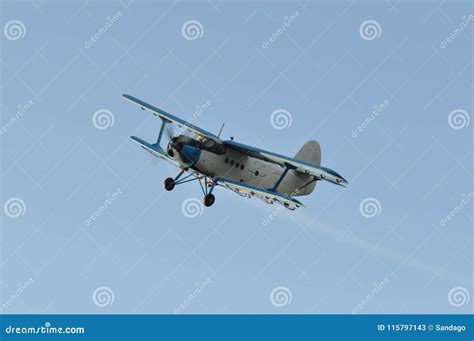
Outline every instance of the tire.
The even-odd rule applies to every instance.
[[[164,186],[167,191],[169,191],[173,190],[175,186],[175,182],[173,178],[166,178],[164,182]]]
[[[213,205],[215,201],[215,196],[212,194],[207,194],[204,198],[204,205],[207,207],[209,207]]]

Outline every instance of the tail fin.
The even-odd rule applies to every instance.
[[[321,163],[321,148],[318,142],[314,140],[310,140],[304,144],[295,156],[295,159],[308,162],[319,166]],[[298,195],[307,195],[313,192],[317,181],[310,182],[313,180],[313,176],[299,172],[295,172],[296,181],[299,185],[298,190],[299,188]]]
[[[313,140],[310,140],[302,146],[302,147],[298,152],[295,157],[295,159],[308,162],[319,166],[321,163],[321,149],[320,145],[317,141]]]

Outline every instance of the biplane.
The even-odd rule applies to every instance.
[[[215,203],[214,189],[218,186],[229,189],[244,197],[257,197],[270,204],[278,203],[291,210],[305,206],[294,197],[311,194],[315,188],[317,182],[323,181],[346,187],[349,182],[334,170],[321,166],[321,149],[319,143],[313,140],[307,141],[293,158],[251,146],[236,142],[232,139],[223,141],[220,137],[222,130],[216,135],[130,95],[124,94],[123,98],[160,118],[162,122],[156,142],[150,143],[131,135],[131,139],[152,155],[167,161],[180,170],[176,177],[167,177],[164,182],[164,188],[168,191],[174,190],[175,186],[193,181],[198,181],[202,190],[204,206],[210,207]],[[164,134],[169,138],[164,150],[161,146]],[[174,131],[169,129],[171,125],[177,126]]]

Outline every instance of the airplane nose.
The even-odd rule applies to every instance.
[[[192,165],[198,161],[201,153],[200,149],[190,145],[185,144],[182,148],[180,154],[183,159],[188,165]]]

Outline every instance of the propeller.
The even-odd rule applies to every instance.
[[[167,124],[164,132],[169,139],[167,148],[167,152],[169,156],[174,157],[177,152],[181,158],[186,164],[190,165],[194,163],[199,157],[200,153],[200,149],[195,145],[196,141],[189,135],[191,135],[187,130],[176,125]]]

